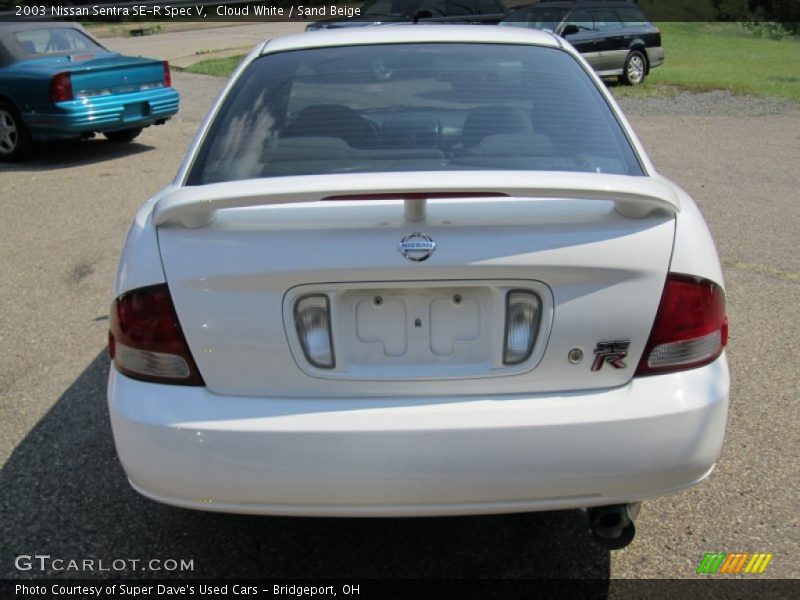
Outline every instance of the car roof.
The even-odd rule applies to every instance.
[[[294,50],[342,46],[423,43],[525,44],[554,47],[562,47],[557,37],[551,33],[531,29],[470,25],[436,25],[404,24],[394,25],[366,26],[359,28],[328,29],[278,37],[272,39],[265,43],[261,50],[261,54],[266,54]]]
[[[62,28],[70,28],[85,31],[85,28],[80,24],[75,22],[57,21],[26,21],[18,20],[16,21],[0,21],[0,36],[11,35],[17,31],[21,31],[39,29]]]

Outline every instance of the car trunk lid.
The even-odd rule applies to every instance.
[[[103,56],[83,61],[77,60],[73,62],[69,69],[71,76],[74,97],[88,97],[104,94],[118,94],[131,93],[164,86],[164,62],[155,60],[135,57],[127,57],[119,56]]]
[[[206,195],[210,190],[177,189],[155,212],[162,262],[181,325],[207,386],[216,393],[262,396],[409,396],[455,394],[511,394],[613,387],[626,383],[632,376],[651,329],[667,273],[674,234],[674,214],[658,209],[636,219],[621,215],[600,189],[596,195],[607,200],[521,197],[430,199],[424,222],[407,222],[401,200],[344,200],[244,206],[236,185],[227,184],[228,193],[202,203],[218,207],[208,224],[193,228],[180,225],[175,207],[193,205],[185,194]],[[337,359],[334,369],[319,369],[305,360],[293,314],[297,300],[307,294],[323,294],[330,301],[332,340]],[[541,317],[533,352],[520,366],[502,364],[508,292],[527,289],[541,300]],[[423,233],[437,244],[428,261],[409,261],[397,248],[401,240],[412,234]],[[261,180],[257,185],[264,188],[281,190],[281,181]]]
[[[123,56],[115,53],[99,52],[89,52],[46,58],[40,58],[28,61],[32,68],[54,74],[61,73],[69,73],[74,97],[79,98],[107,94],[129,93],[164,86],[164,62],[148,58]]]

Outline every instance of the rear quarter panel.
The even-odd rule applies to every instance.
[[[676,225],[674,246],[670,268],[670,272],[688,274],[705,278],[715,282],[724,288],[724,278],[718,254],[710,231],[699,209],[689,194],[674,183],[669,182],[678,194],[681,205],[681,211],[676,217]],[[663,181],[669,181],[661,175],[656,176]]]

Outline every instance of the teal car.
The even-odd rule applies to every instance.
[[[85,138],[100,132],[112,142],[127,142],[133,140],[146,126],[162,124],[178,112],[180,95],[172,86],[168,62],[148,58],[124,56],[105,48],[78,24],[62,22],[12,22],[0,24],[0,161],[12,162],[22,160],[31,155],[35,143],[55,140]]]

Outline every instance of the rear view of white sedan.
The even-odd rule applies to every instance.
[[[271,40],[246,57],[206,119],[175,180],[140,208],[122,252],[111,313],[109,406],[118,454],[134,489],[157,501],[195,509],[275,515],[364,516],[457,515],[586,508],[594,538],[611,548],[630,543],[640,500],[686,488],[709,476],[722,445],[728,404],[727,325],[722,274],[712,239],[695,204],[683,190],[656,173],[633,131],[601,82],[570,45],[549,33],[490,27],[411,26],[311,33]]]

